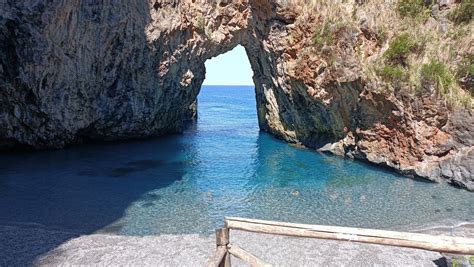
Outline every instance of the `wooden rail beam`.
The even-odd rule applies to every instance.
[[[230,217],[225,217],[225,226],[230,229],[240,230],[259,233],[273,234],[300,237],[305,237],[336,240],[341,240],[365,243],[377,244],[394,246],[414,248],[440,252],[460,254],[474,254],[474,239],[472,238],[441,236],[437,236],[424,234],[379,230],[332,226],[299,224],[249,219]]]
[[[228,248],[228,250],[230,254],[235,256],[239,258],[250,265],[252,267],[271,267],[272,265],[265,262],[249,252],[235,245],[230,245],[229,243]]]

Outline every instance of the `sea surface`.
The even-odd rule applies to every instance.
[[[209,234],[223,225],[224,215],[315,224],[325,224],[386,229],[412,229],[425,226],[450,225],[474,221],[474,194],[442,183],[432,183],[401,177],[391,172],[362,163],[321,154],[315,151],[294,147],[258,130],[254,87],[235,87],[209,86],[203,88],[199,96],[199,117],[197,123],[190,125],[184,134],[149,140],[100,144],[92,144],[55,151],[21,153],[0,155],[0,224],[27,227],[39,227],[77,234],[104,233],[135,236],[169,234]]]

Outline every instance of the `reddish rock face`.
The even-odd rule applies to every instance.
[[[79,1],[21,1],[5,3],[0,10],[0,147],[5,148],[24,145],[36,148],[60,148],[70,144],[91,140],[112,140],[155,136],[181,131],[185,118],[193,116],[194,104],[205,76],[204,62],[210,58],[226,52],[240,44],[244,46],[253,69],[260,128],[287,141],[349,157],[391,167],[404,174],[436,180],[444,179],[474,191],[474,122],[471,108],[448,108],[432,93],[414,94],[405,88],[393,91],[381,90],[385,85],[378,78],[367,75],[365,66],[381,57],[387,45],[367,23],[371,17],[358,11],[355,3],[333,5],[336,12],[353,12],[354,19],[342,23],[330,22],[324,4],[313,11],[297,1],[243,0],[235,1],[196,1],[150,0],[146,1],[118,1],[98,3]],[[317,33],[323,34],[321,41],[314,39]],[[331,36],[323,36],[327,29]]]

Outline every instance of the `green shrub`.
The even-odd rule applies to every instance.
[[[467,108],[471,108],[472,102],[472,98],[469,92],[465,92],[459,99],[459,103],[464,107]],[[474,257],[472,258],[473,262],[474,262]],[[474,263],[471,264],[474,266]]]
[[[418,45],[408,33],[402,33],[402,34],[394,38],[390,44],[389,48],[387,50],[384,54],[385,58],[390,62],[396,64],[401,64],[406,65],[406,60],[409,54],[416,51],[418,49]]]
[[[195,27],[197,28],[200,33],[205,33],[205,21],[204,16],[203,18],[202,16],[197,18]]]
[[[467,56],[466,54],[458,64],[456,70],[456,80],[460,87],[468,91],[472,94],[474,94],[474,54],[468,54]]]
[[[430,6],[425,5],[423,0],[399,0],[398,3],[397,7],[397,11],[400,16],[404,18],[406,17],[425,20],[429,17],[430,13]]]
[[[455,40],[462,38],[469,35],[471,33],[471,29],[470,31],[469,26],[465,27],[452,27],[450,28],[448,33],[447,34],[448,37]]]
[[[450,20],[457,24],[468,23],[473,20],[474,14],[474,0],[463,0],[457,7],[450,12],[449,16],[448,16]]]
[[[316,47],[320,48],[324,46],[325,44],[327,45],[331,45],[334,41],[334,31],[329,24],[330,23],[324,23],[323,25],[319,25],[316,29],[315,33],[313,37],[313,43]]]
[[[386,65],[381,69],[377,71],[378,75],[384,79],[384,80],[392,82],[397,82],[402,81],[406,79],[406,72],[404,68],[398,65],[395,66],[391,65]]]
[[[469,54],[461,60],[457,67],[456,76],[458,78],[463,78],[467,76],[474,76],[474,54]]]
[[[449,88],[453,81],[453,76],[451,72],[447,66],[441,62],[437,60],[431,60],[431,62],[422,66],[421,71],[421,77],[424,82],[429,82],[435,84],[437,89],[438,93],[445,94],[449,92]]]
[[[377,33],[377,37],[376,35],[378,45],[382,46],[387,40],[388,38],[387,32],[383,29],[380,29]]]

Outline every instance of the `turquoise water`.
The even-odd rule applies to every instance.
[[[129,142],[89,145],[57,151],[0,155],[0,225],[34,225],[81,234],[100,232],[128,235],[180,234],[187,233],[209,234],[223,223],[223,216],[236,216],[306,223],[395,229],[407,229],[426,225],[449,224],[474,220],[474,194],[446,185],[413,180],[364,164],[321,154],[310,150],[293,147],[259,131],[258,127],[253,87],[204,87],[199,97],[199,118],[197,123],[189,127],[184,134],[157,139]]]

